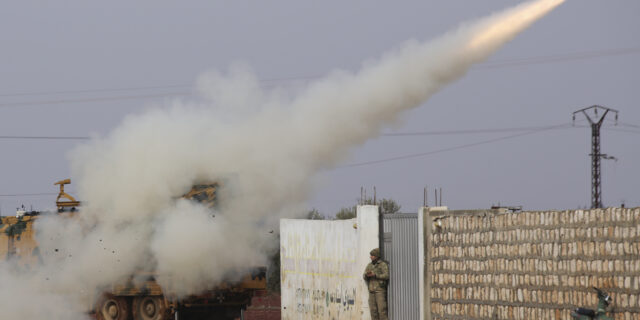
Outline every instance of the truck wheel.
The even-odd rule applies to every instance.
[[[143,296],[139,297],[134,297],[133,302],[133,316],[135,320],[165,320],[170,319],[169,309],[168,311],[161,296]]]
[[[128,317],[128,304],[126,298],[124,297],[115,296],[111,294],[104,294],[100,299],[96,305],[96,316],[97,320],[126,320]]]

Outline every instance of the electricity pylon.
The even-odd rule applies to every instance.
[[[575,122],[576,113],[583,113],[591,125],[592,137],[592,151],[590,155],[592,160],[592,175],[591,180],[592,184],[591,197],[591,208],[602,208],[601,177],[601,169],[600,159],[615,159],[614,157],[603,154],[600,153],[600,128],[605,118],[609,112],[615,113],[615,120],[617,125],[618,111],[613,109],[597,105],[592,106],[573,112],[573,121]],[[593,110],[594,119],[592,119],[586,111]],[[604,110],[601,116],[598,115],[598,110]]]

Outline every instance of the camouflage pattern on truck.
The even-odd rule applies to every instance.
[[[19,267],[26,270],[30,269],[36,264],[42,262],[38,246],[36,241],[33,227],[33,223],[37,218],[37,214],[31,214],[18,217],[0,217],[0,258],[7,260],[11,260]]]
[[[90,315],[101,320],[160,320],[175,319],[177,310],[180,315],[179,319],[233,319],[240,317],[241,309],[246,308],[255,292],[267,290],[266,268],[258,267],[246,272],[240,281],[220,284],[199,295],[195,295],[179,300],[171,299],[170,288],[163,288],[157,283],[153,272],[140,272],[132,275],[125,281],[113,284],[106,288],[96,288],[98,299]],[[41,215],[50,214],[62,215],[73,220],[75,215],[81,214],[81,208],[75,207],[81,203],[64,192],[63,186],[70,183],[69,179],[56,182],[65,198],[70,198],[74,201],[60,201],[63,196],[59,195],[56,202],[58,213],[47,213],[18,211],[17,216],[0,217],[0,260],[10,260],[23,270],[29,270],[37,264],[43,264],[35,233],[34,224]],[[218,204],[217,198],[219,187],[218,183],[194,185],[189,192],[178,198],[183,198],[198,202],[213,210]]]

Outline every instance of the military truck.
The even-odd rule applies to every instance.
[[[128,280],[120,283],[114,283],[108,288],[96,288],[99,298],[88,313],[99,320],[151,320],[184,319],[200,320],[211,319],[233,319],[240,318],[242,310],[248,306],[255,293],[265,291],[267,286],[266,277],[266,267],[257,267],[242,275],[240,281],[232,283],[222,283],[200,294],[181,299],[172,298],[171,289],[163,288],[157,283],[153,272],[141,272],[131,275]],[[0,259],[12,259],[21,269],[28,270],[42,261],[33,225],[40,215],[49,214],[64,215],[71,219],[78,214],[82,214],[80,208],[81,203],[64,191],[64,186],[71,183],[70,178],[54,183],[60,186],[60,191],[56,201],[57,213],[43,213],[35,211],[17,210],[16,216],[0,217]],[[191,190],[181,197],[199,202],[210,208],[216,207],[216,196],[219,183],[194,185]],[[141,279],[145,281],[134,281],[134,279]]]

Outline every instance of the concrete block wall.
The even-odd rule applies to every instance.
[[[569,312],[578,306],[596,308],[597,296],[592,286],[599,287],[610,293],[614,301],[612,312],[615,319],[640,319],[640,208],[607,208],[609,209],[506,213],[484,212],[430,212],[433,223],[429,237],[427,265],[430,283],[431,319],[570,319]]]

